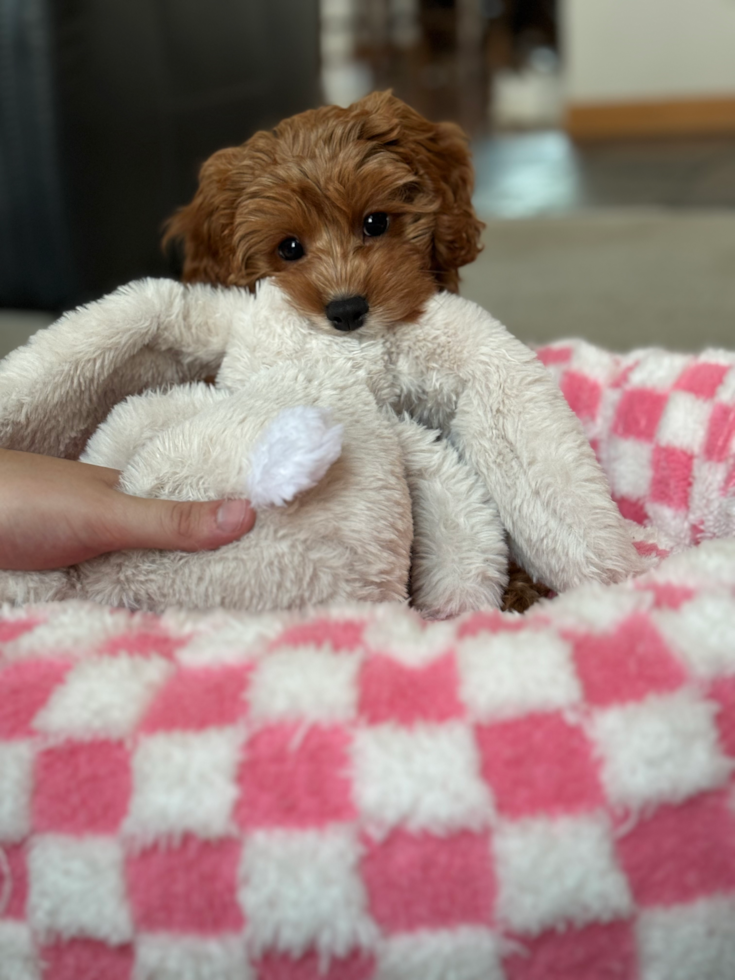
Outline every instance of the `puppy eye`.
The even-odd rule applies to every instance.
[[[377,237],[382,235],[387,231],[389,224],[389,217],[387,213],[381,212],[370,213],[364,220],[363,227],[363,233],[369,237]]]
[[[304,256],[305,252],[303,246],[296,237],[290,237],[283,240],[278,246],[277,250],[280,257],[286,261],[295,261]]]

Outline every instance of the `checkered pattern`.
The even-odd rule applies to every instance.
[[[652,353],[621,358],[575,343],[541,351],[588,430],[625,512],[649,520],[681,549],[634,583],[579,588],[520,617],[487,611],[428,625],[399,605],[322,610],[308,616],[169,613],[159,618],[73,602],[0,614],[0,980],[593,980],[730,980],[735,974],[735,545],[732,536],[734,367],[722,353],[697,360]]]
[[[73,631],[64,605],[8,612],[0,622],[0,979],[7,980],[182,978],[273,980],[461,977],[470,980],[583,980],[610,975],[625,980],[725,980],[735,974],[735,541],[720,541],[674,555],[638,581],[603,590],[607,615],[600,616],[601,589],[585,586],[521,617],[480,612],[452,622],[427,624],[398,606],[334,610],[308,617],[168,614],[160,619],[76,604]],[[80,642],[79,621],[86,623],[89,640]]]
[[[713,349],[696,356],[652,350],[615,355],[580,341],[543,347],[538,354],[558,381],[571,407],[578,414],[609,478],[613,496],[624,515],[640,524],[651,523],[665,533],[676,547],[688,546],[701,540],[735,535],[735,354]]]

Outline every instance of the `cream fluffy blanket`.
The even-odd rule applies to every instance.
[[[735,356],[714,351],[695,359],[652,351],[618,357],[575,342],[539,352],[586,426],[624,515],[648,522],[638,546],[658,567],[623,585],[582,585],[520,617],[480,611],[443,623],[426,623],[399,604],[318,609],[307,615],[184,614],[142,615],[78,602],[6,610],[0,622],[0,972],[1,980],[317,980],[599,980],[732,980],[735,968]]]

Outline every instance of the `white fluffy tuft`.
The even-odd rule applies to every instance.
[[[332,422],[332,413],[327,409],[309,406],[295,406],[281,411],[264,430],[254,447],[246,471],[245,492],[254,507],[281,506],[290,501],[298,494],[315,486],[342,452],[343,425]]]

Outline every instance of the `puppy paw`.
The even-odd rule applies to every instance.
[[[327,409],[309,406],[295,406],[283,410],[268,424],[256,443],[245,466],[244,492],[255,508],[284,505],[297,495],[315,486],[341,454],[343,425],[333,423],[331,412]]]

